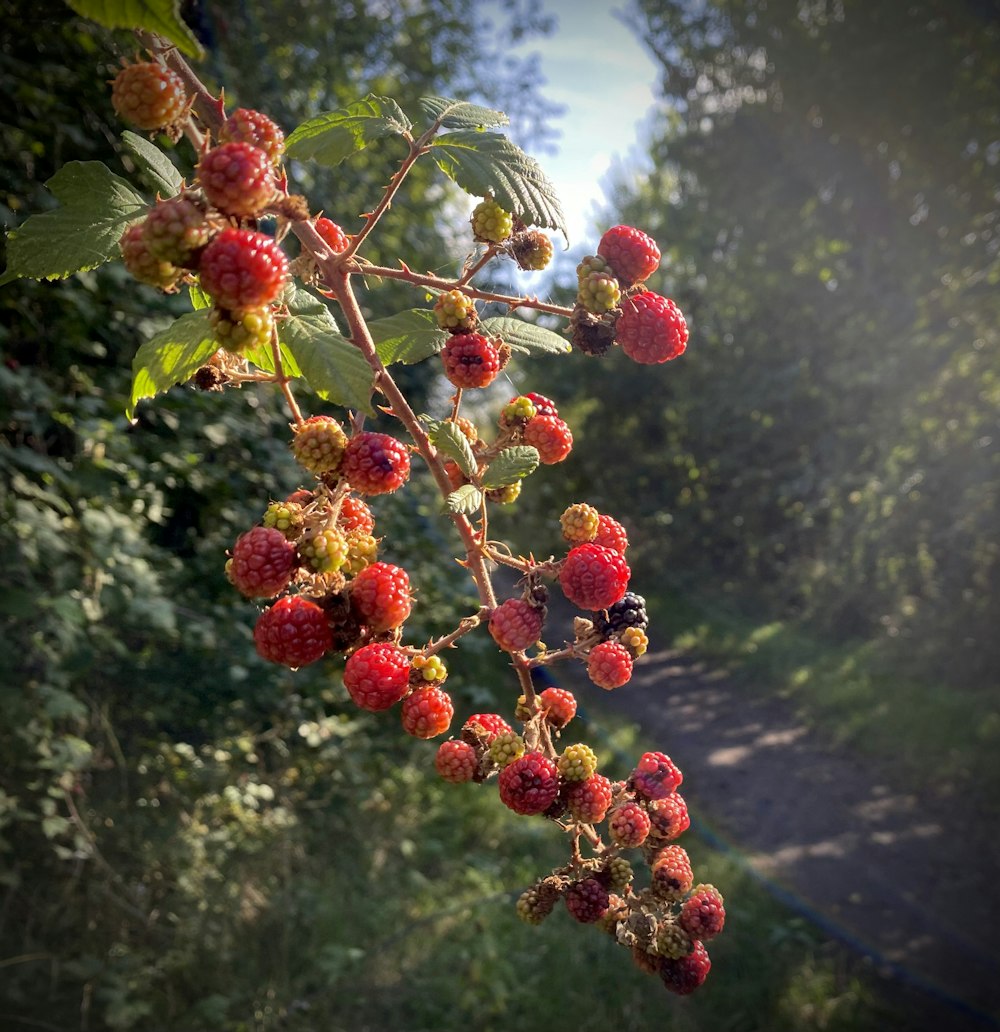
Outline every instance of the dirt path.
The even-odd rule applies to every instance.
[[[553,670],[564,686],[575,689],[593,719],[606,709],[636,722],[644,736],[673,757],[685,774],[683,794],[712,837],[732,845],[778,895],[785,893],[829,934],[869,957],[916,1019],[900,1029],[1000,1029],[1000,845],[995,805],[978,807],[944,792],[918,795],[870,758],[832,747],[800,720],[787,700],[748,691],[741,681],[678,651],[662,651],[643,657],[630,684],[612,693],[598,692],[577,663]],[[557,640],[559,625],[571,619],[554,598],[547,635]]]

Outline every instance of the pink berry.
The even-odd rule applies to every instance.
[[[227,571],[231,581],[242,594],[250,598],[271,598],[285,590],[288,586],[297,563],[296,549],[278,529],[257,527],[240,536],[232,549],[232,558]]]
[[[410,615],[412,603],[408,573],[400,567],[382,562],[376,562],[359,572],[350,585],[351,600],[360,618],[376,634],[401,626]]]
[[[623,287],[627,287],[645,280],[659,268],[661,253],[655,241],[642,231],[629,226],[617,225],[605,232],[598,246],[598,255],[605,259]]]
[[[343,678],[345,686],[354,702],[363,709],[371,711],[381,711],[389,708],[405,696],[409,688],[410,661],[406,654],[397,646],[391,643],[381,642],[364,646],[353,653],[346,663]]]
[[[422,739],[429,739],[445,732],[450,725],[454,712],[454,707],[449,695],[439,687],[427,687],[417,689],[404,699],[401,709],[402,725],[407,734]]]
[[[370,496],[394,492],[408,480],[410,472],[410,461],[409,452],[404,444],[390,435],[373,432],[363,431],[354,435],[348,443],[343,459],[342,472],[357,493]]]
[[[677,358],[685,351],[688,339],[688,329],[684,317],[673,301],[651,292],[645,292],[623,301],[620,316],[616,325],[616,338],[626,355],[641,364],[658,364]]]
[[[332,646],[332,635],[326,613],[320,606],[298,595],[292,595],[280,599],[258,617],[254,632],[254,638],[257,651],[264,659],[296,669],[312,663],[321,658]]]
[[[283,251],[273,239],[261,233],[229,227],[225,229],[205,248],[200,257],[198,270],[203,288],[220,307],[231,310],[264,306],[275,300],[284,287],[288,272],[288,261]]]
[[[626,590],[631,572],[627,563],[619,552],[589,542],[574,547],[569,552],[560,569],[559,577],[562,590],[568,600],[583,609],[596,611],[607,609],[622,598]]]

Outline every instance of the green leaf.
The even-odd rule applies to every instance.
[[[567,353],[571,351],[571,343],[559,334],[538,325],[514,318],[501,316],[485,319],[481,325],[482,331],[500,337],[515,350],[528,352],[537,351],[552,353]]]
[[[436,96],[419,98],[419,105],[432,120],[449,129],[481,129],[509,125],[509,119],[505,113],[470,103]]]
[[[126,414],[132,420],[138,400],[153,397],[174,385],[188,380],[194,372],[208,361],[218,348],[212,334],[207,310],[183,315],[166,329],[139,347],[132,364],[133,378],[130,401]]]
[[[130,131],[124,131],[122,135],[123,145],[135,161],[141,176],[153,190],[163,197],[172,197],[179,192],[184,178],[163,151],[143,137]]]
[[[273,374],[276,372],[273,353],[270,345],[265,345],[246,352],[244,357],[250,362],[265,372]],[[279,329],[279,351],[282,362],[283,374],[290,377],[302,377],[303,373],[290,350],[280,339],[280,326]]]
[[[443,421],[435,424],[429,431],[430,440],[439,450],[455,461],[466,476],[471,478],[477,470],[477,463],[469,440],[453,422]]]
[[[362,100],[336,111],[322,114],[303,123],[294,130],[286,141],[286,153],[289,157],[302,160],[312,159],[329,166],[336,166],[352,154],[378,139],[390,135],[408,133],[412,125],[395,100],[370,94]]]
[[[8,267],[0,279],[0,285],[21,277],[36,279],[60,279],[81,271],[92,269],[119,255],[118,242],[126,227],[139,219],[149,205],[124,179],[114,174],[103,163],[73,161],[64,166],[45,184],[63,206],[53,211],[31,216],[7,238]]]
[[[438,326],[434,313],[426,309],[410,309],[389,317],[369,322],[369,329],[376,344],[378,354],[385,366],[394,363],[415,364],[439,352],[448,338],[448,334]]]
[[[528,446],[516,446],[503,450],[491,463],[482,480],[483,487],[488,490],[505,487],[527,476],[535,470],[539,463],[539,453],[535,448]]]
[[[192,283],[188,287],[189,296],[193,309],[198,310],[211,308],[213,304],[212,298],[197,284]]]
[[[76,12],[108,28],[147,29],[170,40],[185,54],[194,58],[203,58],[203,48],[180,17],[180,0],[67,0],[68,5]]]
[[[294,288],[287,295],[289,317],[278,320],[279,340],[296,364],[308,386],[320,396],[336,404],[372,413],[371,396],[375,375],[358,349],[340,334],[328,306],[304,289]]]
[[[565,218],[551,182],[547,178],[536,161],[501,134],[484,133],[465,129],[445,134],[432,141],[431,152],[435,161],[445,174],[471,195],[481,197],[490,194],[505,209],[521,217],[526,224],[565,231]]]
[[[461,487],[447,496],[444,503],[444,511],[448,513],[457,514],[472,515],[479,511],[483,502],[483,494],[475,485],[469,484]]]

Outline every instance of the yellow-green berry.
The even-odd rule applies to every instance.
[[[597,315],[617,309],[621,301],[621,294],[618,282],[613,276],[607,273],[593,272],[580,280],[578,296],[578,301],[587,311]]]
[[[525,752],[525,744],[523,738],[514,732],[498,734],[492,741],[489,748],[491,758],[499,767],[503,768],[523,756]]]
[[[553,246],[550,239],[543,232],[536,230],[529,230],[518,234],[511,240],[509,246],[510,252],[520,268],[526,271],[539,271],[545,269],[550,263],[553,256]]]
[[[566,747],[557,761],[558,770],[563,779],[569,781],[584,781],[594,775],[597,769],[597,760],[596,755],[590,747],[582,743],[577,743]]]
[[[345,573],[352,576],[359,573],[376,561],[378,554],[378,543],[376,538],[362,529],[349,531],[346,536],[348,547],[347,556],[343,568]]]
[[[487,198],[476,206],[471,217],[474,238],[479,241],[491,243],[499,243],[510,237],[513,230],[513,219],[511,214],[504,209],[491,198]]]
[[[242,354],[255,348],[268,345],[271,341],[274,324],[273,316],[269,306],[230,311],[217,308],[212,309],[209,318],[214,338],[221,347],[233,354]]]
[[[656,933],[655,944],[657,953],[661,956],[673,959],[680,959],[691,953],[694,944],[690,936],[677,922],[675,918],[671,917],[659,923]]]
[[[453,333],[463,333],[473,328],[477,322],[477,315],[474,300],[460,290],[456,289],[441,293],[435,302],[434,311],[439,327]]]
[[[411,660],[411,681],[418,681],[433,684],[441,684],[446,680],[448,673],[445,665],[439,656],[435,655],[430,656],[418,655]]]
[[[271,502],[268,507],[262,521],[265,527],[277,529],[289,540],[296,540],[300,535],[304,520],[302,505],[286,502]]]
[[[577,544],[588,542],[594,540],[598,533],[600,516],[599,510],[586,503],[577,503],[568,507],[560,517],[560,522],[563,536],[567,541]]]
[[[293,454],[300,465],[314,474],[331,473],[339,470],[348,441],[347,436],[337,420],[327,416],[312,416],[294,429],[292,448]]]
[[[321,574],[336,572],[344,565],[348,554],[348,542],[337,527],[329,527],[303,538],[299,543],[299,551],[312,569]]]
[[[486,498],[490,501],[495,503],[507,505],[515,502],[521,493],[522,484],[521,480],[514,483],[500,488],[492,489],[486,491]]]

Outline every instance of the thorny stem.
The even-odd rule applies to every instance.
[[[429,468],[443,497],[451,493],[451,486],[439,455],[409,404],[380,360],[366,323],[350,284],[350,272],[338,265],[332,280],[327,280],[340,305],[351,332],[351,338],[374,372],[377,386],[389,402],[393,415],[402,422]],[[469,520],[463,514],[449,514],[461,538],[466,551],[465,564],[476,583],[481,605],[491,610],[496,607],[496,599],[481,543]]]
[[[557,661],[576,657],[577,653],[574,647],[569,646],[561,650],[544,653],[532,659],[528,660],[528,668],[532,669],[548,665]]]
[[[467,283],[497,254],[499,248],[496,244],[491,244],[479,260],[467,267],[460,279],[456,282],[455,287],[464,288]]]
[[[436,121],[416,142],[408,132],[405,137],[410,145],[410,150],[407,156],[401,163],[400,167],[390,180],[379,203],[372,212],[364,214],[365,225],[359,233],[353,236],[349,245],[343,253],[345,259],[352,258],[386,211],[391,207],[392,200],[415,162],[427,150],[427,146],[440,127],[440,123]]]
[[[404,651],[425,656],[430,656],[452,646],[456,640],[475,629],[482,621],[488,618],[490,610],[486,607],[482,607],[479,612],[463,618],[456,629],[443,637],[429,643],[422,648],[404,649]]]
[[[275,368],[275,380],[279,385],[286,402],[291,412],[296,426],[301,426],[303,422],[303,417],[291,391],[290,378],[285,375],[280,352],[279,340],[276,327],[272,327],[270,344]]]
[[[464,293],[476,299],[506,305],[509,309],[528,308],[569,318],[574,313],[571,308],[543,302],[536,297],[523,297],[501,294],[483,290],[466,285],[462,287]],[[400,269],[363,264],[362,271],[367,276],[402,280],[418,286],[427,286],[443,290],[455,289],[454,281],[427,274],[416,273],[405,266]]]

